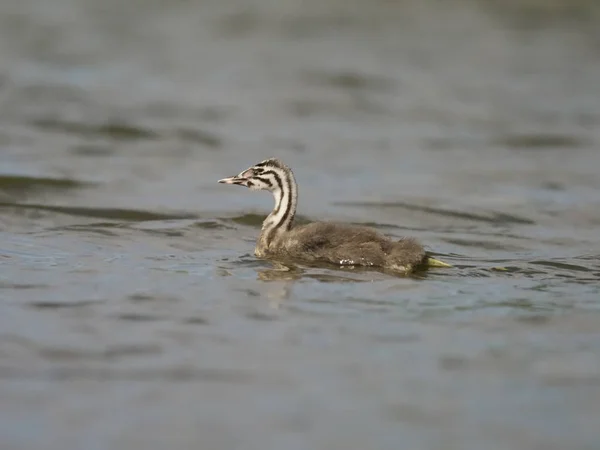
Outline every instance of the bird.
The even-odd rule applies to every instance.
[[[358,225],[321,221],[295,226],[294,222],[298,201],[298,187],[292,170],[278,158],[269,158],[254,165],[234,176],[218,180],[219,183],[243,186],[255,191],[264,190],[271,192],[275,200],[274,208],[264,221],[254,251],[255,256],[262,259],[296,261],[317,264],[321,263],[343,267],[368,267],[398,274],[408,274],[431,267],[452,267],[451,265],[433,258],[415,238],[409,237],[394,240],[372,228]]]

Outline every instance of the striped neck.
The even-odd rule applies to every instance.
[[[280,167],[266,167],[266,171],[260,176],[271,175],[272,185],[271,191],[275,200],[275,205],[273,210],[264,221],[262,227],[261,238],[267,246],[279,233],[289,231],[292,227],[296,212],[298,194],[297,191],[297,185],[293,174],[290,168],[283,165]]]

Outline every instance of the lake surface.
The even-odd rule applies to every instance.
[[[600,78],[599,12],[592,2],[491,2],[267,1],[179,1],[31,0],[0,5],[0,435],[3,449],[372,449],[477,450],[598,449],[600,445]],[[394,237],[413,235],[454,268],[433,270],[416,277],[396,278],[379,272],[308,267],[285,271],[253,256],[254,242],[273,201],[270,196],[216,183],[272,155],[293,167],[300,189],[299,214],[303,220],[329,219],[371,225]]]

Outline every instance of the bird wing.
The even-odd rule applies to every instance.
[[[355,265],[381,265],[385,257],[386,252],[390,250],[391,244],[390,240],[376,231],[365,227],[325,222],[315,222],[310,224],[293,229],[288,238],[286,247],[291,256],[331,262],[336,264]]]

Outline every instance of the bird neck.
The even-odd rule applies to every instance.
[[[275,188],[272,192],[275,200],[275,205],[273,210],[264,221],[263,224],[260,238],[264,245],[268,246],[277,236],[288,231],[292,228],[296,212],[298,196],[295,178],[292,172],[288,167],[283,168],[274,168],[273,170],[275,177]]]

